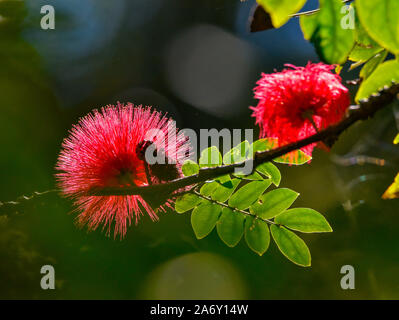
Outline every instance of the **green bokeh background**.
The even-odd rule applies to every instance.
[[[345,133],[330,153],[316,150],[312,164],[299,167],[278,165],[283,175],[282,185],[302,193],[294,205],[313,208],[324,213],[335,231],[329,234],[302,235],[312,252],[312,268],[301,268],[286,260],[273,243],[262,258],[251,252],[242,240],[233,250],[225,246],[214,232],[203,240],[196,240],[190,225],[190,215],[166,212],[156,224],[145,216],[137,226],[131,226],[125,239],[121,241],[106,237],[100,230],[90,233],[75,227],[72,202],[52,193],[15,205],[0,205],[0,299],[300,299],[399,299],[399,223],[398,200],[382,201],[380,196],[391,182],[398,167],[399,151],[391,143],[397,131],[394,114],[398,106],[392,106],[369,121],[355,126]],[[160,110],[169,111],[181,128],[255,128],[248,106],[254,104],[251,90],[261,72],[272,72],[274,68],[281,69],[286,62],[302,65],[309,60],[317,61],[314,51],[302,38],[297,21],[292,21],[281,29],[250,35],[245,28],[254,2],[170,0],[127,1],[115,18],[106,1],[55,1],[56,17],[56,30],[40,30],[40,6],[48,3],[39,0],[28,6],[22,1],[1,1],[0,5],[0,122],[0,202],[15,200],[20,196],[54,188],[54,167],[62,140],[74,122],[93,108],[120,101],[156,105]],[[190,103],[170,85],[169,68],[165,67],[165,53],[179,35],[193,26],[204,24],[219,28],[245,45],[252,57],[248,79],[242,79],[243,94],[231,105],[230,114],[214,113]],[[338,155],[365,155],[385,159],[385,165],[365,164],[343,165]],[[46,264],[54,265],[56,275],[56,290],[40,289],[40,267]],[[356,273],[356,290],[345,290],[340,287],[341,267],[347,264],[354,266]],[[86,52],[78,46],[103,37],[112,19],[119,23],[110,40]],[[89,7],[85,22],[96,21],[102,28],[84,33],[85,24],[75,25],[70,14]],[[229,77],[239,76],[219,73],[216,81],[230,85]],[[210,59],[221,60],[219,54],[234,54],[220,47]],[[242,65],[229,65],[224,69],[229,71],[247,66],[244,61]],[[175,59],[183,61],[190,52],[190,47]],[[206,34],[200,33],[195,41],[207,43]],[[306,8],[315,8],[318,1],[310,1]],[[356,78],[356,71],[342,76]],[[194,89],[201,91],[201,82],[196,82]],[[63,50],[72,47],[75,51]]]

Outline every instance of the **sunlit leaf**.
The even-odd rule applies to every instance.
[[[274,221],[277,223],[294,230],[306,233],[327,232],[333,232],[331,227],[323,215],[316,211],[312,209],[306,208],[293,208],[285,211],[276,217]]]
[[[175,203],[175,208],[176,212],[181,213],[183,213],[192,209],[199,204],[202,200],[201,198],[194,194],[188,193],[187,193],[178,198]]]
[[[382,197],[384,199],[395,199],[399,198],[399,173],[398,173],[394,181],[385,192]]]
[[[253,180],[257,181],[264,180],[264,179],[259,173],[255,172],[249,175],[245,175],[238,170],[238,173],[234,173],[233,175],[241,179],[242,180]]]
[[[250,146],[250,143],[247,141],[243,141],[243,142],[236,146],[226,153],[223,157],[223,163],[225,164],[238,163],[243,161],[247,159]]]
[[[197,174],[199,171],[199,165],[195,162],[191,160],[187,160],[183,163],[182,167],[182,171],[184,175],[185,176],[189,176]]]
[[[374,93],[376,93],[384,88],[384,86],[391,86],[392,82],[393,81],[397,83],[399,82],[399,63],[395,60],[389,60],[379,65],[376,69],[367,79],[363,81],[357,93],[355,98],[356,102],[368,97]]]
[[[311,257],[310,252],[307,246],[304,241],[293,232],[281,226],[271,225],[271,230],[272,236],[277,245],[279,249],[283,254],[286,257],[291,261],[301,266],[307,267],[311,265]]]
[[[309,162],[313,158],[307,155],[300,150],[296,150],[286,154],[286,155],[276,158],[273,161],[277,163],[287,164],[294,165],[301,165]],[[278,142],[277,138],[264,138],[258,140],[253,143],[252,148],[254,154],[257,152],[267,151],[278,147]]]
[[[258,199],[269,186],[270,186],[271,182],[270,180],[266,180],[262,181],[256,181],[250,182],[239,189],[231,196],[228,202],[229,206],[243,210],[247,209],[250,205],[257,201]]]
[[[274,217],[278,215],[284,211],[292,205],[299,195],[299,193],[287,188],[279,188],[271,191],[261,196],[258,202],[252,205],[250,208],[250,212],[265,219],[269,219]]]
[[[262,174],[271,178],[272,182],[277,186],[279,186],[281,179],[281,174],[279,170],[276,166],[269,162],[266,162],[256,167],[256,170]]]
[[[357,13],[356,15],[355,38],[356,44],[350,53],[349,59],[353,61],[357,61],[366,62],[378,53],[382,51],[383,49],[378,43],[371,38],[359,20]]]
[[[309,163],[312,158],[312,157],[306,154],[300,150],[296,150],[296,151],[291,152],[281,157],[275,158],[273,161],[277,163],[295,165],[301,165],[307,163]]]
[[[299,11],[303,7],[307,0],[257,0],[258,3],[270,14],[272,22],[274,27],[278,28],[285,24],[290,18],[290,15],[295,13]]]
[[[245,221],[245,238],[246,242],[250,249],[257,253],[260,256],[264,254],[267,250],[269,246],[270,242],[270,234],[268,226],[265,222],[255,218],[251,217],[247,217]]]
[[[387,56],[388,53],[385,49],[383,52],[379,53],[369,60],[363,67],[360,71],[360,76],[363,80],[369,77],[375,70],[385,59]]]
[[[211,147],[206,149],[201,152],[201,156],[199,160],[199,163],[200,167],[213,167],[217,166],[222,165],[222,157],[217,147],[213,146]]]
[[[380,46],[370,47],[363,45],[356,45],[351,52],[349,58],[352,61],[357,61],[363,63],[367,61],[377,54],[378,53],[383,51],[383,50]]]
[[[395,144],[399,144],[399,134],[397,134],[393,142]]]
[[[211,196],[211,195],[218,187],[219,186],[229,181],[231,181],[230,175],[224,175],[213,179],[215,180],[205,182],[203,186],[201,187],[200,192],[203,196]]]
[[[341,20],[343,16],[341,13],[342,4],[342,0],[320,0],[320,11],[312,15],[305,15],[300,17],[300,22],[305,38],[313,43],[320,58],[325,62],[332,64],[342,64],[346,62],[348,56],[354,45],[355,39],[354,29],[348,28],[343,28],[341,24]]]
[[[216,226],[218,235],[227,246],[232,247],[236,246],[242,237],[244,233],[244,224],[245,216],[232,210],[229,208],[224,207],[222,210],[222,214],[218,221]]]
[[[399,53],[399,0],[356,0],[355,4],[360,21],[370,36],[383,47],[394,53]]]
[[[210,182],[208,182],[203,185],[200,190],[201,195],[208,196],[209,196],[215,191],[219,184],[218,182],[214,181]]]
[[[215,226],[220,214],[222,210],[220,206],[214,203],[204,202],[198,206],[194,209],[191,215],[191,221],[192,227],[197,238],[201,239],[205,237],[212,231]]]
[[[238,179],[233,179],[217,185],[215,189],[211,194],[212,199],[220,202],[224,202],[228,200],[231,195],[235,190],[241,181]]]
[[[318,27],[318,23],[319,17],[317,13],[309,15],[302,17],[300,17],[300,26],[303,33],[305,39],[310,40],[317,29]]]
[[[275,138],[261,138],[263,139],[256,140],[252,145],[252,150],[254,154],[257,152],[267,151],[277,147],[278,143],[278,140]]]

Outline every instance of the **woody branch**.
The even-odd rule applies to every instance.
[[[316,142],[323,142],[331,147],[338,138],[339,135],[355,123],[361,120],[365,120],[371,117],[378,111],[387,106],[396,99],[399,94],[399,84],[394,84],[390,87],[386,87],[377,94],[372,95],[370,98],[362,100],[350,114],[340,122],[306,138],[284,146],[267,151],[257,152],[253,159],[249,159],[243,162],[215,167],[201,169],[198,174],[178,179],[163,183],[144,186],[116,187],[95,188],[90,191],[90,195],[98,196],[115,195],[138,195],[171,194],[177,190],[209,180],[214,179],[222,175],[233,173],[236,168],[242,167],[248,162],[253,162],[253,168],[261,164],[272,160]]]

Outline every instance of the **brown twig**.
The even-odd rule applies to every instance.
[[[109,187],[92,189],[90,195],[100,196],[109,195],[144,195],[164,194],[162,195],[170,194],[182,188],[216,178],[223,175],[233,173],[236,168],[242,167],[249,161],[253,162],[253,169],[260,164],[267,162],[291,152],[320,141],[325,142],[331,146],[341,133],[358,121],[367,119],[373,116],[376,112],[385,107],[395,100],[399,92],[399,84],[394,84],[390,87],[386,87],[377,94],[372,95],[370,98],[360,101],[359,108],[355,110],[341,122],[304,139],[298,141],[272,150],[256,153],[254,159],[250,159],[243,162],[215,167],[201,169],[198,174],[174,180],[169,182],[144,186],[137,186],[118,188],[120,187]]]
[[[46,194],[51,193],[57,192],[60,191],[56,189],[53,189],[45,191],[41,192],[35,191],[30,195],[28,196],[24,195],[20,196],[15,200],[13,201],[0,202],[0,207],[5,206],[14,206],[19,205],[25,202],[36,198]]]

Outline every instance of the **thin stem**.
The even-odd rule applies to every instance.
[[[207,196],[202,195],[202,194],[195,190],[193,190],[193,193],[199,197],[219,205],[230,209],[233,211],[234,211],[238,212],[247,216],[250,216],[254,218],[262,221],[269,224],[273,224],[277,225],[276,223],[270,220],[266,219],[264,219],[247,211],[232,207],[227,204],[213,199]]]
[[[49,193],[57,192],[60,190],[54,189],[50,189],[52,190],[48,190],[41,192],[36,191],[32,193],[32,194],[28,196],[24,195],[20,196],[14,201],[0,202],[0,207],[3,206],[11,205],[12,206],[18,205],[25,201],[28,201],[38,197]]]

